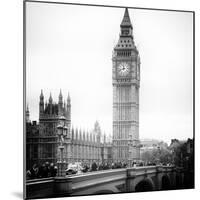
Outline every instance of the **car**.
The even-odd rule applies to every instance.
[[[69,168],[65,170],[66,174],[66,175],[70,175],[78,173],[77,172],[77,170],[72,168]]]
[[[68,175],[77,174],[81,174],[83,169],[81,165],[79,164],[81,163],[71,163],[67,166],[69,167],[65,170],[67,176]]]

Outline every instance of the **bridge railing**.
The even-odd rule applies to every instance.
[[[70,196],[75,193],[79,191],[88,190],[92,188],[107,184],[123,182],[126,188],[127,179],[133,179],[137,177],[142,176],[158,173],[166,173],[174,171],[176,174],[176,170],[174,167],[162,166],[146,166],[144,167],[138,167],[118,169],[105,170],[101,171],[84,173],[84,174],[68,176],[64,177],[47,178],[39,179],[27,180],[26,185],[26,189],[28,198],[40,198],[44,197],[63,196]]]
[[[104,184],[112,182],[120,181],[121,180],[125,180],[127,177],[126,169],[117,169],[113,170],[108,170],[102,171],[92,172],[85,174],[77,175],[70,177],[70,178],[72,182],[72,191],[74,192],[79,190],[88,188],[95,187],[103,183]]]

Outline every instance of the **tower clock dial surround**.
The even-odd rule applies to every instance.
[[[117,66],[117,71],[119,76],[127,76],[128,75],[130,71],[130,67],[128,63],[123,62],[121,63]]]

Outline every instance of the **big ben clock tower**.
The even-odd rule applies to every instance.
[[[134,43],[132,31],[133,29],[127,8],[126,7],[123,19],[120,26],[120,36],[117,44],[114,48],[112,59],[113,63],[112,72],[113,96],[113,159],[115,162],[120,161],[129,163],[129,167],[133,161],[139,159],[139,98],[140,76],[140,60],[139,53]]]

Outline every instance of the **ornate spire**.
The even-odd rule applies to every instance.
[[[93,137],[91,136],[93,136],[91,131],[90,134],[90,141],[92,142],[93,141]]]
[[[89,133],[87,129],[86,135],[86,139],[87,137],[86,141],[89,142]]]
[[[132,31],[133,28],[132,27],[131,21],[129,15],[128,10],[126,7],[123,19],[120,26],[121,27],[121,31],[120,38],[125,38],[123,37],[127,38],[128,37],[133,38]],[[125,45],[125,44],[122,44],[122,46],[127,45],[128,48],[128,44]]]
[[[128,8],[125,8],[125,11],[123,19],[120,26],[122,27],[126,26],[124,27],[131,27],[132,28],[131,20],[130,19],[129,15]]]
[[[62,97],[62,92],[60,88],[60,92],[59,97]]]
[[[79,132],[79,140],[82,141],[82,131],[80,127]]]
[[[87,141],[85,128],[83,131],[83,140],[86,141]]]
[[[67,112],[66,110],[67,117],[70,121],[71,119],[71,101],[70,96],[68,91],[67,104]]]
[[[39,115],[43,114],[44,112],[44,99],[43,90],[41,89],[40,99],[39,104]]]
[[[127,56],[125,57],[134,55],[133,54],[132,52],[131,54],[130,50],[135,50],[136,53],[137,51],[137,49],[134,43],[133,32],[132,24],[129,15],[128,8],[126,8],[125,11],[124,16],[120,25],[120,36],[117,44],[114,49],[113,56],[114,59],[117,56]],[[127,52],[128,50],[129,52]]]
[[[71,133],[71,139],[74,140],[74,133],[75,133],[73,125],[72,124]]]
[[[50,91],[49,103],[52,104],[53,101],[52,96]]]
[[[96,142],[96,136],[97,135],[93,134],[93,142]]]
[[[30,117],[29,108],[28,104],[27,103],[26,112],[26,122],[30,122],[30,118],[28,117]]]
[[[63,102],[63,98],[61,88],[60,90],[59,99],[59,103],[62,104]]]
[[[75,139],[78,140],[78,128],[76,126],[75,135]]]
[[[69,92],[68,93],[67,102],[68,106],[71,102],[71,100]]]
[[[43,101],[44,99],[43,90],[41,88],[40,101]]]

